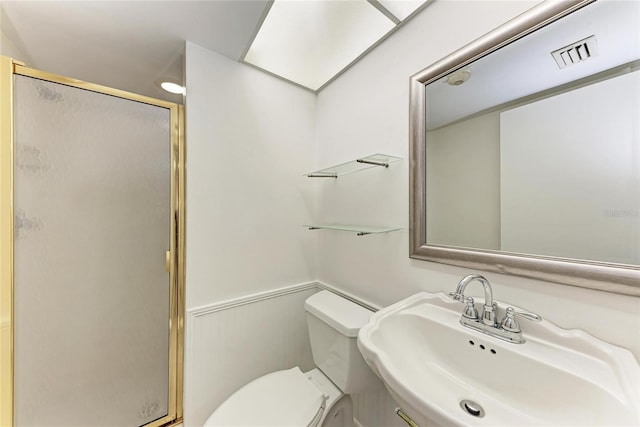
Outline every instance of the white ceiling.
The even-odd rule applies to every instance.
[[[182,81],[184,44],[187,40],[238,61],[248,48],[269,5],[269,0],[127,1],[57,1],[0,0],[2,31],[25,56],[21,59],[32,67],[75,78],[175,102],[181,102],[181,96],[167,93],[153,83],[162,76]],[[640,7],[640,2],[604,0],[565,19],[577,22],[558,34],[549,27],[544,30],[546,41],[542,49],[517,49],[521,56],[506,62],[516,68],[508,68],[503,64],[499,74],[484,73],[481,62],[471,65],[472,77],[463,86],[453,87],[440,83],[429,85],[438,90],[427,98],[439,104],[443,117],[431,118],[432,127],[472,113],[526,94],[514,83],[526,81],[526,91],[546,89],[566,81],[567,74],[582,74],[587,68],[612,66],[609,56],[617,51],[638,52],[640,28],[637,23]],[[550,50],[595,33],[603,47],[599,59],[583,64],[589,67],[575,66],[560,74],[554,65],[548,65],[548,73],[543,77],[539,69],[531,66],[535,55],[551,60]],[[478,106],[470,92],[475,87],[491,95]],[[604,20],[597,19],[588,12],[600,8],[606,11]],[[455,112],[446,112],[442,105],[456,105]],[[449,101],[437,101],[440,96]],[[580,20],[580,15],[587,15],[586,19]]]
[[[25,61],[30,67],[174,102],[181,102],[181,96],[168,94],[153,83],[161,77],[170,77],[182,81],[184,45],[187,40],[236,60],[245,52],[255,33],[267,5],[267,0],[157,1],[52,1],[15,1],[1,0],[0,5],[2,9],[1,29],[5,36],[24,54],[24,58],[15,58]]]
[[[422,9],[426,0],[298,0],[286,1],[264,0],[201,0],[197,1],[119,0],[102,1],[86,0],[0,0],[2,39],[12,45],[12,49],[3,49],[31,67],[79,79],[180,103],[182,96],[164,93],[156,84],[160,78],[183,82],[184,43],[189,41],[233,59],[247,62],[303,86],[316,90],[352,64],[371,47],[390,34]],[[264,29],[254,38],[268,10],[285,10],[284,19],[275,24],[270,38],[264,35]],[[326,31],[319,37],[304,37],[310,27]],[[293,13],[307,10],[306,20]],[[262,26],[268,28],[272,12]],[[262,49],[255,48],[262,41]],[[255,52],[259,53],[257,62]]]

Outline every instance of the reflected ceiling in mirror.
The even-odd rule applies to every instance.
[[[412,77],[411,103],[412,174],[411,222],[413,227],[411,257],[632,294],[640,293],[640,55],[640,1],[601,0],[596,2],[545,2]]]

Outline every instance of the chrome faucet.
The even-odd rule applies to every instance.
[[[449,294],[454,299],[461,302],[465,302],[469,305],[473,306],[473,298],[469,298],[471,303],[464,297],[464,291],[470,283],[476,280],[482,284],[484,291],[484,297],[485,301],[482,314],[482,323],[488,326],[496,326],[497,324],[495,313],[496,305],[493,300],[493,294],[491,286],[487,279],[480,275],[468,275],[461,280],[458,285],[455,292]]]
[[[461,317],[460,322],[462,325],[512,343],[523,343],[525,342],[518,322],[514,316],[520,316],[530,320],[538,322],[542,320],[537,314],[525,312],[518,312],[511,307],[507,307],[504,319],[499,323],[496,318],[497,306],[493,299],[493,294],[491,286],[488,280],[480,275],[468,275],[459,282],[455,291],[449,294],[454,300],[462,302],[466,304]],[[474,303],[474,299],[470,297],[465,297],[464,292],[467,286],[473,281],[477,281],[482,284],[484,292],[484,303],[481,317],[479,315]]]

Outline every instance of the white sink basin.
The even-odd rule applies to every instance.
[[[459,322],[462,305],[442,293],[434,294],[424,292],[412,296],[374,314],[368,324],[360,330],[358,341],[359,349],[370,366],[382,380],[402,409],[420,426],[443,425],[515,426],[528,425],[579,426],[592,425],[640,425],[640,366],[628,350],[608,344],[580,330],[564,330],[546,321],[536,323],[520,321],[526,341],[522,344],[509,343],[462,326]],[[484,412],[482,417],[473,416],[459,404],[466,399],[480,405]],[[499,317],[503,317],[505,304],[499,302]],[[629,333],[639,332],[630,326]]]

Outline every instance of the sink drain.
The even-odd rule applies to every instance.
[[[479,418],[485,415],[484,409],[476,402],[469,400],[462,400],[460,403],[460,407],[467,413],[475,417]]]

